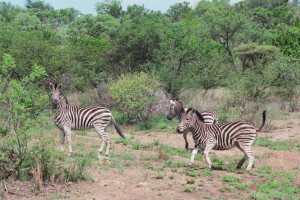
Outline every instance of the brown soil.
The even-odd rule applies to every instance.
[[[32,190],[33,184],[30,182],[25,182],[15,181],[6,183],[9,192],[4,196],[3,200],[19,199],[34,199],[38,200],[51,199],[87,199],[104,200],[108,199],[125,200],[181,199],[238,199],[249,198],[250,193],[257,190],[257,183],[263,181],[261,177],[246,172],[239,173],[222,170],[212,170],[212,176],[207,176],[202,174],[203,170],[207,165],[204,160],[194,162],[200,166],[199,171],[201,175],[195,178],[195,184],[187,184],[186,179],[190,177],[181,172],[189,169],[186,167],[181,167],[176,171],[172,171],[172,169],[167,167],[161,172],[155,169],[162,166],[163,161],[151,159],[151,157],[158,157],[158,152],[153,149],[135,150],[130,146],[124,146],[123,144],[112,142],[110,151],[117,154],[128,153],[136,154],[136,158],[132,161],[128,161],[128,165],[121,168],[112,168],[108,166],[96,165],[88,169],[90,180],[76,183],[54,184],[43,184],[41,192],[35,194]],[[253,146],[253,150],[255,155],[255,167],[250,171],[254,173],[260,168],[264,166],[269,166],[274,170],[297,173],[297,177],[292,184],[296,187],[300,187],[300,153],[296,151],[292,152],[284,151],[277,151],[262,147]],[[262,132],[259,136],[267,136],[275,141],[280,140],[284,141],[289,140],[297,141],[299,145],[300,137],[300,125],[298,117],[300,113],[295,113],[289,120],[275,120],[271,122],[279,128],[269,133]],[[150,143],[156,140],[163,144],[176,148],[183,148],[184,144],[182,135],[174,134],[176,128],[172,127],[168,132],[135,132],[135,136],[134,141],[138,141],[144,144]],[[249,185],[249,190],[236,190],[232,191],[224,190],[228,185],[221,180],[223,175],[230,175],[241,178],[244,184]],[[210,157],[216,156],[225,161],[226,166],[235,159],[240,157],[243,154],[236,148],[226,151],[212,151]],[[93,131],[84,138],[85,146],[89,147],[93,144],[100,144],[100,140]],[[180,160],[188,163],[188,158],[179,157],[174,156],[173,159]],[[195,192],[184,192],[185,187],[195,188]],[[150,163],[154,166],[154,170],[145,167],[145,163]],[[74,143],[82,137],[73,134]],[[192,148],[193,144],[190,134],[189,134],[189,143]],[[163,178],[154,178],[159,174],[163,174]],[[135,131],[129,130],[124,130],[127,134]],[[119,137],[115,132],[111,137]],[[295,199],[300,198],[298,195]]]

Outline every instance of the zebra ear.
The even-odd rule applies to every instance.
[[[49,84],[49,88],[52,89],[53,89],[54,85],[53,87],[53,83],[50,82]]]
[[[171,99],[169,99],[170,103],[170,104],[174,104],[175,102]]]
[[[62,84],[60,82],[57,87],[58,90],[60,90],[62,86]]]

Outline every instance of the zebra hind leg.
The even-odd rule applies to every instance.
[[[99,163],[100,165],[102,161],[103,163],[104,164],[109,164],[109,158],[108,160],[109,153],[110,143],[109,138],[106,132],[105,131],[105,127],[101,127],[95,126],[95,128],[99,135],[102,139],[102,142],[100,147],[98,151],[98,157]],[[106,156],[104,160],[102,154],[102,153],[104,149],[105,145],[106,147]]]
[[[237,169],[240,169],[246,160],[250,160],[248,161],[248,165],[246,169],[248,171],[249,169],[250,171],[254,162],[254,156],[250,145],[243,145],[239,143],[237,143],[237,146],[245,155],[239,162],[237,166]]]
[[[244,150],[245,149],[241,148],[240,144],[237,142],[236,144],[237,148],[243,152],[244,153],[244,157],[240,160],[236,168],[237,169],[241,169],[241,168],[246,160],[248,159],[247,155]]]

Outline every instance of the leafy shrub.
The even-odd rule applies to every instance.
[[[146,73],[141,72],[141,73],[130,74],[122,75],[118,80],[111,84],[109,88],[109,92],[118,108],[118,109],[129,117],[129,119],[135,119],[145,121],[150,118],[151,112],[151,107],[156,101],[154,94],[158,88],[159,84],[153,77],[149,77]]]
[[[0,104],[4,110],[0,114],[0,127],[11,127],[9,128],[1,128],[0,149],[0,179],[5,179],[11,176],[19,178],[21,180],[28,180],[33,178],[37,187],[42,184],[42,181],[60,181],[58,180],[73,181],[84,178],[84,168],[88,162],[85,159],[76,161],[67,158],[65,154],[56,150],[53,138],[49,135],[44,133],[47,126],[44,122],[43,112],[50,99],[41,86],[41,83],[47,75],[43,67],[36,65],[33,66],[29,75],[25,76],[21,79],[14,79],[10,76],[11,72],[14,68],[14,61],[11,56],[6,55],[0,71]]]

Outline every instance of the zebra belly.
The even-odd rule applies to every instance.
[[[226,146],[216,145],[212,148],[215,150],[227,150],[232,148],[236,146],[235,142],[234,144],[233,144]]]
[[[74,125],[76,124],[72,124],[71,129],[72,130],[83,130],[81,131],[86,130],[92,128],[94,127],[92,125],[86,126],[80,126],[78,127]]]

